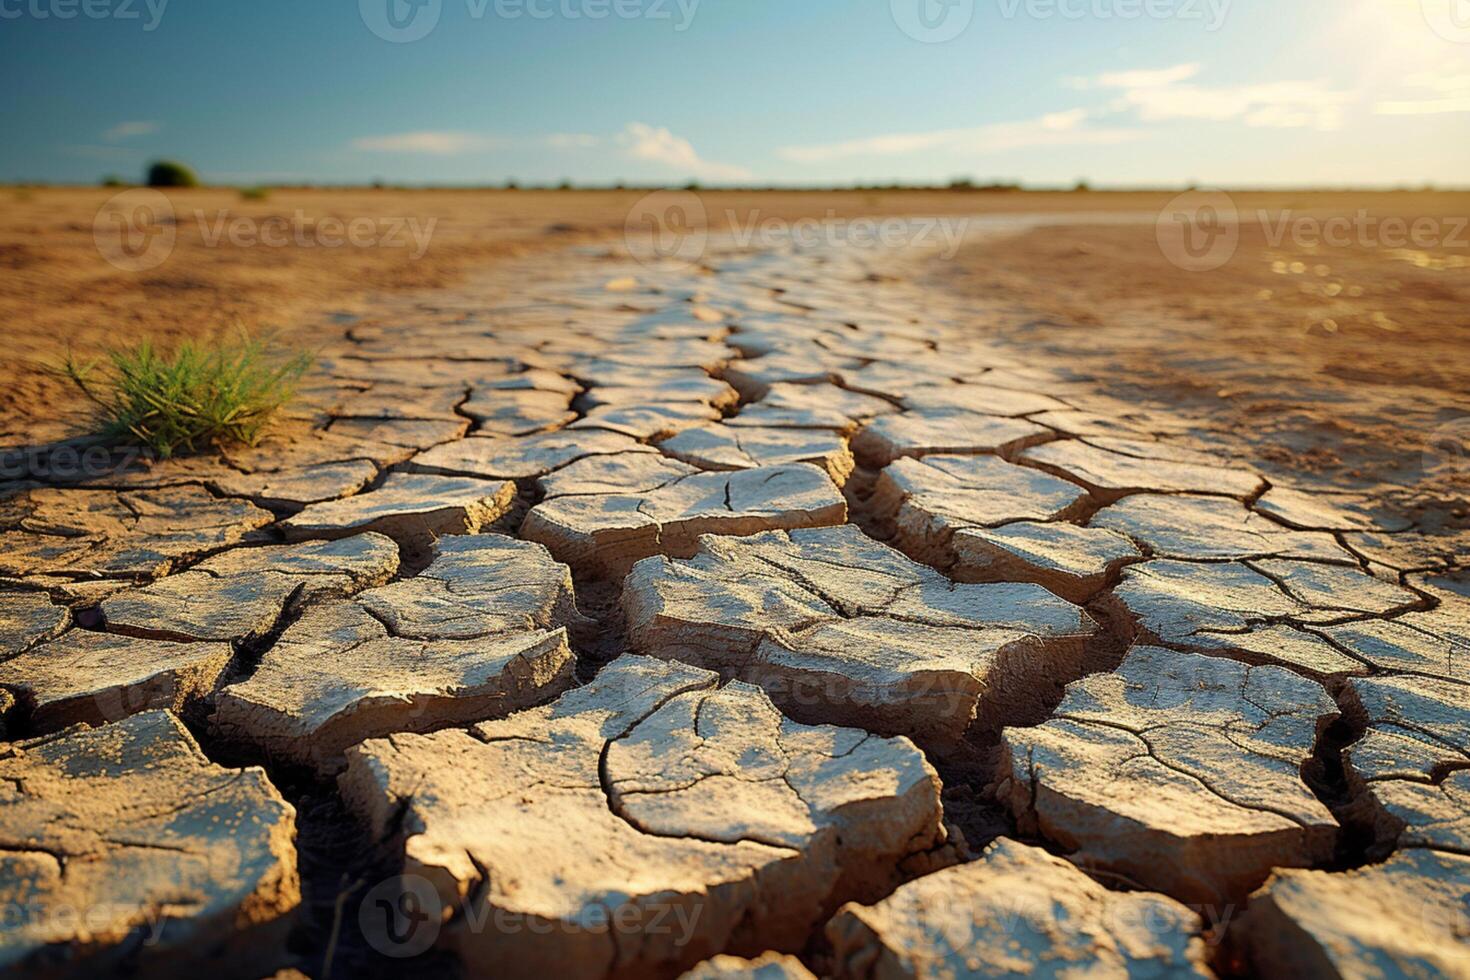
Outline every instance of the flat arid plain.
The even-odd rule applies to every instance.
[[[9,975],[672,977],[1230,976],[1470,977],[1470,227],[1470,194],[1306,192],[607,191],[171,190],[0,190],[0,308],[8,378],[0,402],[0,899],[6,915],[0,962]],[[78,395],[51,370],[62,356],[152,336],[163,346],[241,329],[315,355],[296,402],[258,445],[156,461],[96,444]]]

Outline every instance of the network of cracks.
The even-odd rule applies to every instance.
[[[989,338],[958,305],[880,275],[883,254],[832,251],[720,254],[699,268],[622,263],[577,253],[504,267],[469,287],[385,303],[372,319],[338,326],[293,422],[261,447],[67,478],[44,467],[0,491],[0,899],[8,909],[0,961],[15,976],[270,974],[625,977],[1079,975],[1470,976],[1470,589],[1462,539],[1427,534],[1368,494],[1282,486],[1215,452],[1184,417],[1107,400],[1078,368],[1039,364]]]

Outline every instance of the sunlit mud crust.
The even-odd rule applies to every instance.
[[[207,975],[606,977],[882,977],[1062,972],[1198,976],[1470,975],[1470,586],[1465,535],[1423,526],[1379,495],[1294,484],[1231,453],[1185,413],[1109,399],[1081,364],[1059,365],[994,337],[965,304],[883,271],[924,256],[858,248],[742,250],[715,240],[698,266],[587,249],[500,264],[467,286],[389,299],[330,339],[292,417],[263,445],[145,466],[132,457],[71,483],[42,468],[0,488],[0,893],[0,966],[8,976]]]

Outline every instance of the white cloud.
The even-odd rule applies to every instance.
[[[751,172],[744,167],[705,160],[700,157],[688,140],[674,135],[668,128],[652,126],[641,122],[630,122],[615,139],[630,159],[661,164],[690,177],[717,180],[739,180],[751,178]]]
[[[796,163],[813,164],[854,157],[892,156],[939,151],[957,152],[975,155],[1030,147],[1114,144],[1137,138],[1138,131],[1113,128],[1087,128],[1083,124],[1090,114],[1082,108],[1043,115],[1031,120],[997,123],[974,127],[882,135],[832,143],[789,146],[778,149],[777,156]]]
[[[1071,87],[1084,90],[1099,87],[1112,88],[1151,88],[1168,85],[1187,80],[1198,74],[1202,66],[1197,63],[1186,63],[1162,69],[1142,69],[1103,73],[1095,77],[1069,77],[1063,81]]]
[[[601,144],[601,138],[590,134],[562,133],[522,138],[498,136],[461,131],[418,131],[355,139],[352,143],[353,148],[360,151],[452,155],[496,149],[528,147],[547,147],[560,150],[593,148]]]
[[[679,177],[718,180],[739,180],[751,178],[751,172],[742,167],[706,160],[700,157],[688,140],[677,136],[665,128],[634,121],[626,125],[622,131],[609,137],[583,133],[557,133],[526,137],[506,137],[462,131],[420,131],[359,138],[352,141],[352,148],[359,151],[421,154],[447,156],[498,149],[548,149],[560,152],[573,152],[611,145],[629,159],[657,164],[677,172]]]
[[[1431,115],[1470,112],[1470,95],[1462,95],[1457,97],[1425,100],[1407,100],[1378,102],[1374,108],[1374,113],[1381,115]]]
[[[1120,94],[1109,106],[1115,111],[1133,111],[1142,122],[1155,122],[1181,120],[1238,121],[1252,127],[1339,129],[1347,106],[1357,101],[1356,93],[1334,89],[1323,80],[1297,80],[1214,87],[1186,83],[1200,72],[1199,64],[1189,63],[1162,69],[1113,72],[1073,82],[1075,87],[1117,90]]]
[[[453,155],[484,148],[492,144],[492,140],[470,133],[455,131],[420,131],[406,133],[360,138],[353,141],[352,146],[356,150],[374,152],[412,153],[436,155]]]
[[[153,121],[131,121],[119,123],[105,131],[102,135],[102,139],[107,142],[117,142],[128,139],[150,135],[158,132],[161,128],[161,124]]]
[[[1380,115],[1433,115],[1470,112],[1470,74],[1453,74],[1447,71],[1443,73],[1422,73],[1405,77],[1404,82],[1407,87],[1420,92],[1413,97],[1378,101],[1374,107],[1374,113]]]

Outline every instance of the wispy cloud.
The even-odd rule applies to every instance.
[[[516,137],[460,131],[417,131],[358,138],[351,142],[352,149],[362,152],[451,156],[505,149],[539,149],[568,154],[607,146],[624,159],[657,165],[680,177],[714,180],[743,180],[752,176],[746,168],[705,159],[698,154],[690,142],[667,129],[640,122],[630,122],[618,133],[607,136],[583,133],[559,133]]]
[[[740,166],[710,161],[702,158],[689,141],[672,133],[669,129],[631,121],[615,139],[630,159],[663,165],[683,175],[712,180],[743,180],[753,176],[749,170]]]
[[[1405,87],[1411,91],[1412,97],[1378,101],[1374,107],[1375,114],[1397,116],[1414,115],[1433,115],[1470,112],[1470,74],[1456,74],[1447,70],[1442,73],[1420,73],[1404,78]]]
[[[358,138],[352,142],[352,148],[360,151],[438,155],[455,155],[492,147],[496,141],[475,134],[458,131],[418,131],[380,136]]]
[[[154,134],[162,128],[160,123],[153,121],[129,121],[119,123],[105,131],[102,135],[102,139],[106,142],[119,142],[125,140]]]
[[[508,137],[461,131],[418,131],[361,138],[352,141],[353,149],[361,151],[440,155],[444,156],[508,148],[542,147],[562,150],[594,148],[602,143],[600,138],[590,134],[561,133],[544,136],[520,137]]]
[[[1073,76],[1063,80],[1070,87],[1083,90],[1101,87],[1130,89],[1141,88],[1153,88],[1175,84],[1189,79],[1198,74],[1202,66],[1197,63],[1186,63],[1162,69],[1143,69],[1106,72],[1094,77]]]
[[[983,154],[1030,147],[1115,144],[1135,139],[1140,135],[1137,130],[1086,126],[1089,114],[1085,109],[1071,109],[1026,120],[996,123],[975,127],[887,134],[829,143],[786,146],[777,150],[777,155],[785,160],[807,164],[822,163],[856,157],[905,155],[941,151]]]
[[[1158,69],[1132,70],[1100,74],[1094,77],[1068,80],[1073,88],[1114,90],[1119,93],[1108,108],[1115,112],[1132,112],[1142,122],[1159,122],[1183,120],[1238,121],[1251,127],[1340,129],[1347,107],[1359,100],[1356,93],[1334,89],[1324,80],[1290,80],[1231,86],[1208,86],[1191,82],[1203,69],[1198,63],[1187,63]]]
[[[1470,94],[1455,97],[1423,100],[1407,100],[1385,101],[1377,103],[1374,108],[1375,113],[1381,115],[1432,115],[1470,112]]]

